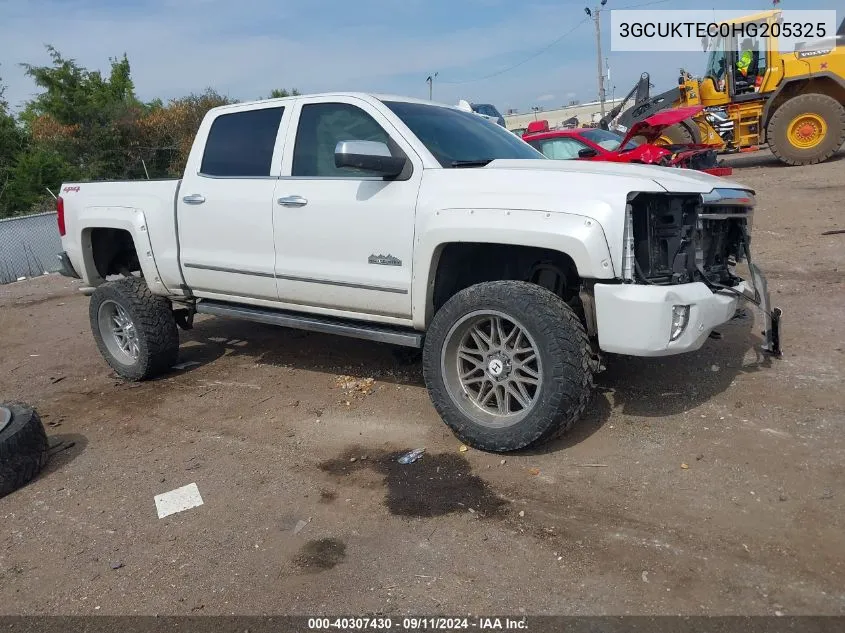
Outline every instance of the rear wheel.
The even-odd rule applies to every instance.
[[[424,376],[433,403],[441,417],[462,441],[478,449],[499,452],[516,450],[545,441],[569,429],[582,415],[591,395],[592,376],[587,335],[578,317],[558,296],[536,285],[514,281],[497,281],[477,284],[454,295],[436,314],[426,335],[423,359]]]
[[[177,362],[179,341],[177,327],[170,301],[165,298],[152,294],[143,278],[131,277],[102,284],[93,293],[89,307],[89,315],[92,331],[100,352],[117,374],[126,379],[136,381],[147,379],[165,372]]]
[[[823,94],[804,94],[788,100],[775,111],[767,126],[767,140],[772,153],[784,163],[794,166],[813,164],[828,160],[845,142],[845,107],[834,98]]]

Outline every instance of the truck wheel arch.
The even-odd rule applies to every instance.
[[[580,276],[577,265],[571,256],[563,251],[539,247],[493,242],[448,242],[439,245],[430,260],[425,302],[425,326],[428,326],[439,308],[454,295],[468,287],[479,283],[491,281],[528,281],[556,293],[566,300],[578,295]]]
[[[84,210],[81,219],[81,243],[84,268],[84,277],[93,287],[105,283],[106,279],[104,275],[119,274],[120,270],[113,270],[115,256],[119,257],[131,246],[137,261],[138,268],[152,291],[157,294],[169,294],[168,289],[162,284],[154,256],[146,219],[143,212],[138,209],[108,207],[104,208],[89,207]]]

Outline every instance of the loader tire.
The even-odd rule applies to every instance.
[[[845,142],[845,106],[834,98],[825,94],[811,93],[793,97],[781,105],[772,116],[767,125],[767,139],[771,152],[782,162],[791,166],[809,165],[827,161]]]
[[[657,144],[672,145],[683,145],[696,144],[700,142],[700,134],[697,124],[692,119],[687,119],[668,128],[663,131],[660,140]]]
[[[461,441],[480,450],[495,452],[512,451],[543,443],[569,430],[582,415],[592,396],[592,370],[588,337],[582,323],[572,309],[555,294],[534,284],[518,281],[496,281],[480,283],[462,290],[449,299],[436,313],[427,332],[423,352],[423,373],[430,397],[439,415]]]
[[[166,298],[152,294],[143,278],[130,277],[101,284],[92,294],[89,306],[89,317],[93,335],[101,354],[118,375],[127,380],[136,381],[146,380],[168,371],[178,360],[179,339],[177,326],[170,301]]]
[[[0,409],[0,497],[5,496],[29,483],[40,473],[48,459],[48,442],[45,430],[38,414],[30,407],[17,404],[1,404]]]

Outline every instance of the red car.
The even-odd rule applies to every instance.
[[[696,144],[659,146],[653,144],[665,129],[701,112],[701,105],[659,112],[633,125],[624,136],[618,132],[596,128],[550,129],[547,120],[530,122],[528,129],[522,138],[547,157],[553,159],[574,159],[600,161],[650,164],[700,170],[718,176],[729,176],[733,169],[718,165],[715,151],[712,146]],[[645,138],[644,143],[634,138]]]

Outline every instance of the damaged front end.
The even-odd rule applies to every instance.
[[[628,199],[622,276],[625,282],[661,286],[702,282],[714,293],[735,295],[759,307],[765,318],[764,351],[778,357],[782,355],[780,344],[781,308],[772,308],[765,277],[750,257],[750,234],[755,200],[752,193],[743,190],[718,188],[706,194],[632,193]],[[737,274],[736,266],[744,261],[750,272],[750,285]],[[679,323],[684,319],[682,311],[676,316]]]

